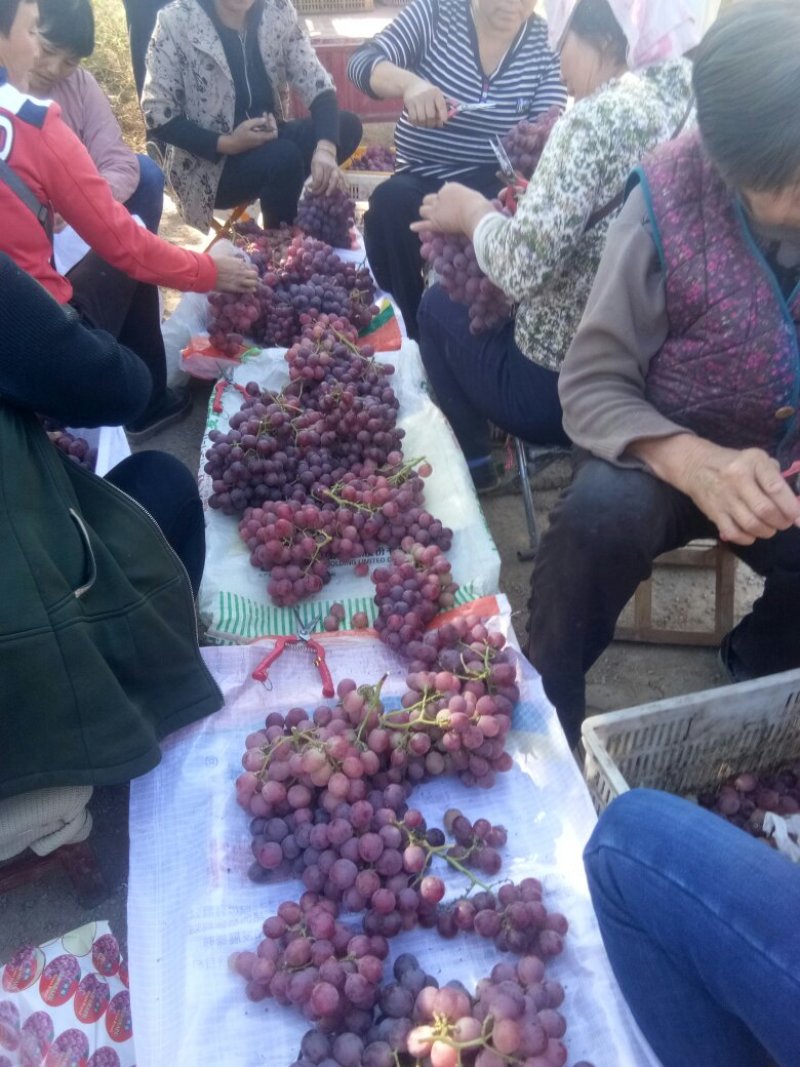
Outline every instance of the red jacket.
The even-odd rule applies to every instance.
[[[58,105],[37,101],[19,92],[7,82],[5,71],[0,68],[0,158],[5,160],[43,203],[49,203],[103,259],[137,280],[187,291],[208,292],[216,286],[216,265],[210,256],[187,251],[161,240],[136,223],[126,209],[115,200],[106,181],[98,173],[85,147],[62,121]],[[52,250],[44,228],[6,184],[0,180],[0,249],[42,284],[61,304],[69,301],[73,292],[70,283],[51,266]]]

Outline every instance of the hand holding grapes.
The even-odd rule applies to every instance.
[[[448,116],[448,106],[443,93],[439,88],[422,79],[416,79],[404,92],[403,99],[408,118],[412,125],[438,129],[446,123]]]
[[[238,256],[228,255],[215,259],[217,271],[216,289],[223,292],[243,293],[255,291],[259,280],[258,271],[254,265]]]
[[[438,193],[430,194],[424,198],[420,210],[421,221],[411,224],[412,231],[417,232],[428,230],[441,233],[463,234],[471,239],[475,228],[481,217],[495,210],[490,201],[481,194],[461,184],[448,182],[444,184]]]
[[[337,162],[335,146],[331,142],[319,141],[312,157],[310,170],[311,174],[311,189],[313,193],[330,195],[339,185],[341,177]]]
[[[271,114],[266,114],[260,117],[244,120],[229,134],[223,134],[218,137],[217,150],[222,155],[236,155],[262,145],[277,138],[278,134],[276,121]]]

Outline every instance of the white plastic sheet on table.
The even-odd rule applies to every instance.
[[[390,380],[399,401],[398,425],[406,431],[403,446],[405,458],[427,457],[434,471],[425,484],[425,503],[430,512],[455,532],[449,556],[455,581],[459,583],[458,603],[494,593],[499,585],[500,559],[477,500],[466,463],[447,422],[428,394],[417,344],[406,339],[400,351],[377,354],[376,359],[391,363],[397,370]],[[292,611],[274,606],[267,594],[268,575],[250,564],[249,551],[238,534],[238,519],[206,507],[207,556],[199,603],[201,614],[212,635],[233,640],[247,640],[270,634],[294,632],[296,626]],[[328,611],[332,602],[341,601],[346,609],[345,626],[354,612],[364,611],[372,617],[376,613],[371,578],[355,576],[352,563],[334,564],[332,580],[314,597],[303,601],[297,608],[306,621]],[[280,389],[289,379],[283,349],[267,349],[234,370],[233,379],[241,385],[254,380],[263,388]],[[211,491],[211,479],[203,471],[205,453],[211,443],[207,435],[214,428],[227,429],[229,417],[240,409],[242,398],[238,391],[228,387],[222,396],[223,412],[218,416],[210,409],[201,455],[200,486],[204,502]]]
[[[256,948],[263,920],[285,899],[297,899],[304,888],[299,880],[255,885],[245,875],[252,860],[247,814],[236,804],[234,788],[246,736],[269,712],[320,703],[319,676],[303,652],[287,653],[275,665],[271,692],[249,678],[265,648],[240,646],[202,650],[226,697],[224,710],[166,739],[161,766],[132,783],[130,812],[129,955],[138,1067],[198,1067],[290,1067],[308,1024],[294,1011],[267,1000],[254,1004],[245,999],[243,980],[227,968],[231,951]],[[468,789],[451,776],[416,787],[410,799],[433,825],[440,825],[446,808],[457,805],[472,819],[482,815],[509,828],[502,876],[516,880],[533,875],[544,881],[546,907],[566,913],[571,924],[564,953],[547,970],[565,985],[570,1064],[586,1057],[597,1067],[658,1067],[658,1063],[636,1028],[610,971],[589,899],[580,853],[596,821],[590,798],[536,673],[520,656],[521,699],[511,737],[514,766],[491,790]],[[392,939],[390,953],[415,952],[427,970],[443,981],[456,977],[472,987],[502,956],[491,943],[468,933],[446,941],[432,931],[416,930]],[[335,634],[322,636],[335,681],[352,676],[360,685],[390,672],[382,693],[386,700],[403,692],[403,664],[373,637]],[[447,871],[448,897],[458,896],[465,884],[459,875]],[[509,631],[507,613],[491,624]],[[344,917],[357,927],[360,916]]]

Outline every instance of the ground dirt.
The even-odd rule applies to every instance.
[[[14,948],[24,943],[42,943],[92,919],[107,918],[124,944],[126,929],[127,867],[127,787],[97,790],[91,805],[94,821],[92,843],[107,881],[109,895],[99,905],[86,909],[78,900],[68,880],[57,875],[0,896],[0,961],[6,959]],[[720,685],[726,681],[713,648],[614,643],[591,670],[587,681],[590,713],[604,712]],[[517,549],[526,547],[527,537],[522,496],[512,495],[486,501],[484,511],[502,559],[501,587],[511,604],[515,629],[522,647],[526,645],[527,605],[531,563],[517,561]],[[662,625],[678,628],[710,628],[713,623],[713,574],[670,567],[657,581],[655,612]],[[196,381],[191,384],[195,400],[191,417],[148,441],[143,447],[172,452],[196,472],[210,385]],[[561,460],[534,477],[537,522],[546,529],[546,515],[571,475],[568,462]],[[194,230],[182,225],[173,206],[168,203],[161,232],[166,238],[188,247],[201,248],[205,243]],[[737,613],[743,615],[759,592],[760,582],[741,564],[737,571]],[[174,307],[179,294],[164,293],[166,314]]]

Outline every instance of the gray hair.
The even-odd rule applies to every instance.
[[[733,6],[710,28],[694,54],[693,80],[698,122],[704,146],[727,182],[735,189],[772,192],[800,183],[800,3],[796,0],[753,0]]]

